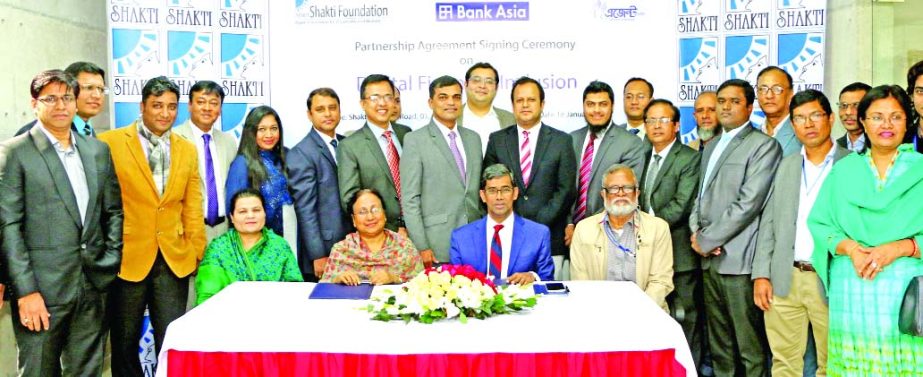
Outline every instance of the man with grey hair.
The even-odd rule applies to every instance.
[[[528,284],[538,280],[553,280],[554,266],[551,256],[550,232],[548,227],[514,214],[513,205],[519,194],[519,189],[513,182],[513,173],[504,164],[493,164],[484,170],[479,194],[481,199],[487,206],[488,215],[479,220],[456,229],[452,232],[449,253],[452,264],[467,264],[496,278],[503,279],[512,284]]]
[[[639,187],[634,171],[628,165],[616,164],[606,169],[600,194],[604,201],[605,211],[581,220],[576,226],[570,247],[571,259],[570,271],[572,280],[600,280],[633,281],[658,305],[667,310],[666,296],[673,290],[673,248],[669,226],[665,221],[638,209]],[[597,250],[606,250],[602,254]]]

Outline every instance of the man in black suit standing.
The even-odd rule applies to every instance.
[[[568,251],[564,243],[564,231],[576,194],[576,161],[570,135],[544,124],[540,120],[544,105],[544,89],[532,78],[522,77],[513,84],[511,98],[517,125],[494,132],[490,135],[482,166],[490,166],[498,162],[513,170],[515,185],[519,188],[520,198],[515,204],[515,212],[528,219],[548,226],[551,232],[552,256],[561,259],[566,258]]]
[[[329,88],[320,88],[312,91],[307,98],[307,114],[313,125],[311,131],[286,155],[286,163],[298,224],[298,261],[303,277],[307,281],[316,281],[320,279],[333,244],[345,238],[348,227],[348,218],[343,212],[340,202],[338,187],[336,153],[337,147],[343,136],[336,133],[336,129],[340,121],[340,101],[336,92]]]
[[[864,130],[857,117],[858,111],[857,112],[858,104],[867,92],[871,90],[871,86],[861,82],[855,82],[842,89],[839,95],[837,107],[841,124],[846,131],[845,135],[836,140],[838,145],[853,152],[862,153],[867,149],[867,141]]]
[[[58,69],[39,73],[31,82],[32,105],[38,118],[35,126],[26,133],[0,144],[0,218],[3,239],[2,258],[9,270],[13,295],[12,306],[14,333],[17,341],[19,374],[27,376],[70,375],[101,375],[103,366],[107,289],[118,272],[121,258],[123,214],[119,186],[108,147],[99,141],[73,132],[71,128],[80,89],[74,77]]]

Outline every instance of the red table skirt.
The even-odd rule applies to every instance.
[[[256,352],[201,352],[168,350],[168,376],[332,376],[411,376],[415,377],[494,376],[686,376],[685,368],[675,360],[674,349],[656,351],[581,353],[550,353],[528,354],[506,353],[468,354],[378,355],[323,353]]]

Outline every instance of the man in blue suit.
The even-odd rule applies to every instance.
[[[547,226],[526,219],[513,213],[513,205],[519,194],[518,187],[513,184],[513,173],[503,164],[494,164],[484,170],[479,194],[482,201],[486,204],[488,215],[479,220],[455,229],[452,233],[449,253],[452,264],[467,264],[496,278],[504,279],[511,284],[528,284],[538,280],[553,280],[554,268],[551,256],[550,232]]]
[[[307,100],[308,116],[314,127],[287,155],[288,178],[291,186],[298,225],[298,263],[305,281],[317,281],[322,275],[331,246],[345,237],[349,226],[348,219],[341,210],[338,186],[336,149],[339,142],[344,137],[334,132],[340,121],[340,102],[337,94],[331,88],[319,88],[311,92]]]

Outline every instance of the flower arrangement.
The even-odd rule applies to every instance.
[[[383,321],[400,320],[407,322],[413,320],[428,324],[438,320],[456,318],[462,323],[466,323],[468,318],[484,319],[491,316],[511,313],[535,306],[537,302],[532,286],[506,286],[498,287],[483,274],[468,265],[442,265],[436,268],[428,268],[412,279],[394,290],[389,288],[384,289],[371,297],[371,302],[365,310],[375,315],[371,319]]]

